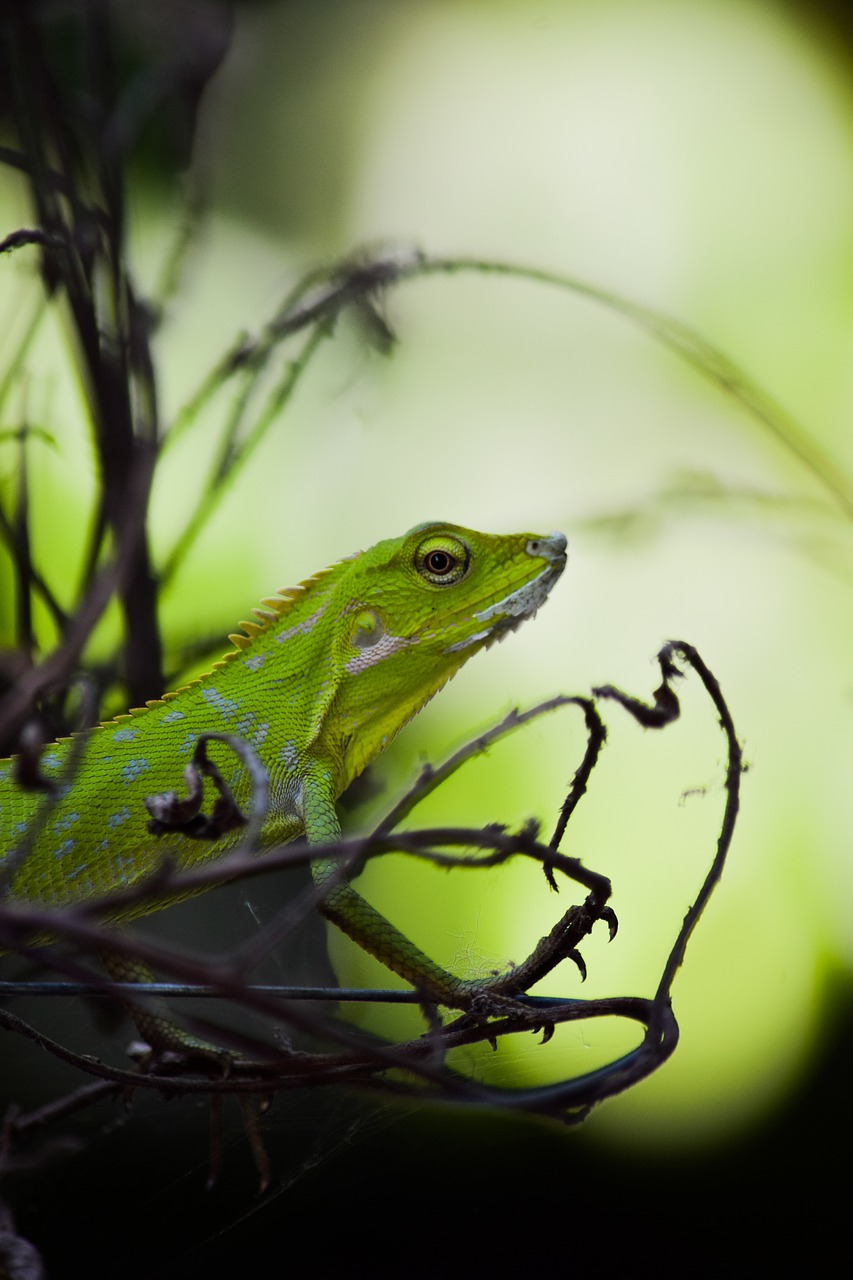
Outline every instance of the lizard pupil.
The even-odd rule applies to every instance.
[[[426,559],[426,566],[431,573],[438,575],[445,575],[453,568],[455,561],[447,552],[435,550],[429,553]]]

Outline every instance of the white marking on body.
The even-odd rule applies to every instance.
[[[514,591],[502,600],[473,615],[474,619],[479,622],[487,621],[498,616],[525,618],[530,616],[544,603],[555,580],[555,570],[549,565],[535,578]]]
[[[563,534],[554,532],[546,537],[529,540],[526,547],[527,554],[547,561],[546,567],[533,579],[515,590],[501,600],[473,614],[473,621],[491,623],[488,627],[458,641],[445,649],[445,653],[454,653],[484,641],[489,642],[495,638],[501,639],[506,634],[515,629],[527,618],[532,617],[547,598],[553,585],[561,575],[566,563],[565,553],[567,541]]]
[[[287,629],[278,632],[275,636],[276,643],[283,643],[297,634],[309,634],[324,612],[326,605],[321,605],[311,616]]]
[[[372,666],[386,658],[416,643],[413,639],[398,637],[383,633],[377,641],[369,647],[361,648],[345,665],[345,670],[351,674],[356,674]]]
[[[491,633],[489,629],[475,633],[447,647],[444,651],[446,653],[454,653],[465,649],[479,642],[488,638]]]

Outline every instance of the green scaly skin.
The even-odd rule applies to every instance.
[[[13,876],[6,900],[57,908],[91,900],[152,875],[167,855],[177,870],[211,862],[240,842],[239,829],[207,842],[171,830],[157,837],[149,833],[147,799],[182,790],[180,778],[202,731],[226,732],[252,744],[269,775],[269,808],[259,837],[262,849],[290,841],[305,831],[310,844],[332,843],[341,836],[335,800],[388,742],[472,655],[515,628],[542,604],[566,565],[564,535],[487,535],[445,523],[419,525],[401,538],[387,540],[263,601],[264,608],[231,639],[236,647],[207,674],[178,691],[87,732],[75,776],[51,797],[17,787],[9,761],[0,764],[0,830],[6,850],[13,850],[39,809],[49,803],[49,815],[26,858]],[[484,1008],[483,997],[508,989],[506,977],[465,982],[437,966],[345,883],[334,883],[335,862],[313,863],[314,880],[325,894],[319,907],[326,917],[432,1001],[458,1008]],[[226,747],[212,742],[209,750],[244,813],[252,812],[251,786],[244,767]],[[61,779],[73,740],[65,739],[45,749],[39,767],[46,778]],[[120,918],[143,914],[156,908],[142,903]],[[204,811],[214,795],[205,781]]]

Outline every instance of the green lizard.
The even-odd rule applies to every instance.
[[[563,534],[492,536],[444,523],[429,523],[342,560],[298,585],[264,600],[254,622],[242,622],[232,650],[205,675],[177,691],[84,733],[81,756],[69,781],[68,762],[74,739],[63,739],[44,750],[39,771],[53,783],[51,796],[16,785],[13,760],[0,763],[0,830],[7,853],[7,900],[59,908],[88,900],[151,876],[168,856],[177,871],[216,859],[240,842],[240,830],[226,831],[213,841],[194,838],[195,817],[175,817],[182,811],[174,790],[202,732],[226,732],[250,743],[269,775],[269,804],[258,843],[265,849],[304,834],[312,845],[332,843],[341,836],[335,800],[395,734],[472,655],[516,628],[542,604],[567,563]],[[336,875],[336,862],[312,863],[322,914],[433,1001],[463,1009],[473,1007],[498,979],[462,980],[440,968]],[[225,746],[210,747],[243,814],[252,810],[252,788],[244,766]],[[13,851],[43,805],[42,824],[19,866]],[[143,902],[123,915],[143,914],[155,908]]]

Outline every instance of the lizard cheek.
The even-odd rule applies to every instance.
[[[371,609],[364,609],[355,617],[350,634],[350,642],[354,651],[353,655],[345,664],[345,670],[351,674],[357,674],[373,666],[417,642],[414,638],[395,636],[389,633],[378,613]]]

